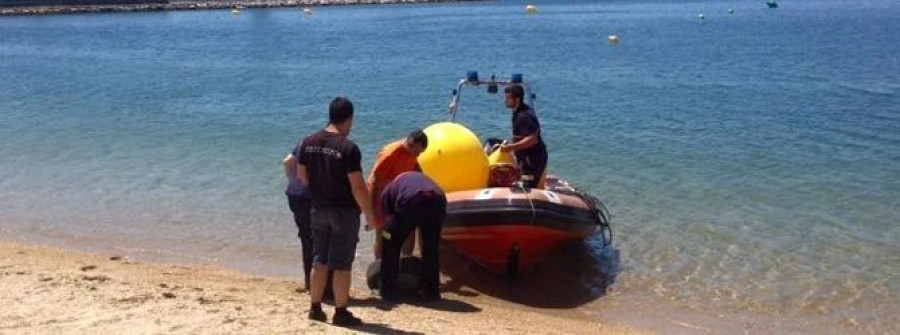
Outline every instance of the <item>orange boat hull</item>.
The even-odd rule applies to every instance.
[[[531,226],[523,224],[515,225],[468,227],[444,227],[442,234],[443,239],[456,247],[460,253],[480,265],[492,271],[499,273],[514,273],[529,269],[542,259],[561,243],[578,237],[560,231],[539,226]],[[510,268],[511,257],[517,257],[514,268]]]

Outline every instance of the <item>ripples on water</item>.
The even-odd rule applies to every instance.
[[[563,310],[603,319],[664,304],[729,320],[753,320],[736,328],[762,332],[897,332],[900,255],[896,208],[900,207],[900,37],[892,30],[900,9],[891,1],[842,2],[828,0],[787,4],[775,12],[750,3],[590,1],[542,2],[538,16],[523,16],[520,3],[501,3],[323,8],[310,18],[293,9],[247,10],[239,17],[218,11],[3,18],[0,25],[0,205],[0,233],[14,237],[78,245],[227,263],[266,273],[296,275],[298,246],[283,197],[280,160],[300,136],[323,125],[327,101],[336,94],[348,94],[360,110],[353,138],[361,144],[367,169],[377,148],[411,129],[444,119],[450,89],[467,69],[490,73],[523,72],[538,91],[538,108],[551,152],[551,170],[599,195],[613,212],[616,241],[612,249],[596,249],[597,242],[566,247],[515,286],[478,272],[449,251],[444,254],[447,278],[483,294],[526,306]],[[484,136],[505,134],[509,117],[498,97],[469,96],[461,120]],[[604,42],[607,34],[618,33],[623,41],[614,47]],[[552,291],[556,282],[579,283]],[[532,287],[542,287],[543,294],[525,294]],[[360,245],[362,264],[369,246]]]

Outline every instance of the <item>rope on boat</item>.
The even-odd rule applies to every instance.
[[[596,197],[576,187],[572,187],[573,191],[565,192],[579,197],[588,204],[591,209],[598,217],[598,223],[601,227],[601,237],[603,241],[604,247],[611,245],[613,238],[610,225],[611,215],[609,211],[602,201]]]

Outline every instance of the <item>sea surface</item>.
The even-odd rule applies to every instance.
[[[526,15],[523,0],[457,4],[320,7],[310,16],[295,8],[230,11],[201,11],[0,17],[0,239],[133,255],[169,261],[211,263],[272,275],[299,276],[299,242],[286,203],[281,160],[301,137],[324,126],[330,98],[347,95],[358,109],[352,137],[361,147],[367,172],[379,147],[415,128],[446,120],[450,92],[469,69],[484,75],[522,73],[537,92],[536,106],[550,154],[550,170],[600,197],[613,214],[614,244],[604,249],[598,237],[566,246],[514,283],[483,272],[444,247],[446,289],[501,304],[603,322],[629,324],[660,333],[900,333],[900,25],[900,3],[893,0],[784,0],[779,9],[768,9],[763,1],[537,1],[538,14]],[[500,98],[478,89],[464,92],[459,119],[483,138],[509,134],[509,115]],[[371,236],[363,231],[356,271],[365,270]],[[621,42],[607,43],[613,33]]]

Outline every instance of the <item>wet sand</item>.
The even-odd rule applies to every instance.
[[[127,255],[106,255],[68,251],[53,248],[2,242],[0,246],[0,305],[5,306],[0,314],[0,332],[33,333],[319,333],[325,334],[354,332],[384,334],[633,334],[642,332],[626,326],[603,324],[496,305],[451,290],[444,293],[444,301],[426,304],[411,302],[393,306],[383,304],[378,298],[356,288],[352,294],[351,310],[367,323],[363,326],[350,330],[325,323],[308,321],[305,316],[308,304],[308,294],[299,289],[299,279],[258,276],[233,270],[203,265],[189,266],[136,262]],[[332,308],[327,305],[325,309],[330,316]]]

